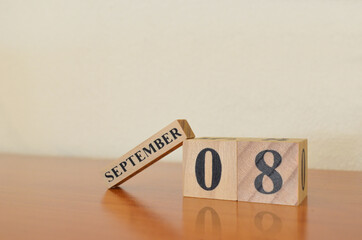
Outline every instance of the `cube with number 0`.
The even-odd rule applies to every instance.
[[[236,141],[227,141],[208,139],[199,139],[195,141],[184,141],[183,152],[184,187],[184,196],[220,199],[237,200],[237,162]]]
[[[307,139],[275,139],[271,138],[267,139],[253,138],[197,138],[184,141],[183,169],[184,171],[184,196],[193,197],[208,198],[278,204],[289,205],[299,205],[303,200],[307,194]]]

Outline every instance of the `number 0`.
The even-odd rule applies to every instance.
[[[198,155],[196,159],[195,168],[195,172],[197,181],[201,188],[205,190],[210,191],[214,189],[218,186],[219,183],[221,178],[222,167],[220,157],[218,153],[213,149],[209,148],[204,148]],[[211,186],[207,187],[205,183],[205,160],[206,152],[211,152],[212,156],[212,179]]]

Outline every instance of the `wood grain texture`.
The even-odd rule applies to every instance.
[[[182,239],[297,239],[360,240],[362,235],[362,172],[314,170],[309,170],[308,197],[297,207],[281,205],[182,197],[182,165],[178,163],[168,163],[160,162],[151,168],[147,168],[136,178],[131,179],[118,188],[105,191],[104,184],[97,177],[99,168],[111,161],[105,159],[67,158],[9,155],[4,153],[0,158],[0,239],[9,240],[35,239],[39,240],[116,239],[155,239],[159,240]]]
[[[301,149],[304,149],[307,156],[306,140],[294,139],[273,140],[267,139],[254,141],[250,141],[250,139],[238,139],[237,151],[238,153],[238,200],[243,201],[289,205],[297,205],[303,200],[307,193],[307,187],[305,187],[303,192],[300,188],[301,184]],[[257,155],[266,150],[278,152],[281,157],[281,161],[280,165],[276,167],[273,174],[280,175],[282,181],[281,185],[281,189],[274,193],[270,193],[274,189],[275,185],[272,180],[270,174],[264,174],[262,177],[263,171],[256,167],[256,161]],[[270,152],[266,152],[262,160],[269,166],[272,166],[277,161],[276,157]],[[262,179],[262,185],[264,192],[256,189],[256,180],[259,175]],[[304,161],[308,161],[306,157]]]
[[[176,120],[140,144],[136,147],[125,154],[120,158],[107,165],[108,166],[102,169],[101,174],[102,178],[109,188],[117,186],[121,184],[145,169],[182,145],[183,141],[186,139],[195,137],[194,133],[186,120]]]
[[[237,179],[236,142],[234,141],[199,139],[189,139],[184,142],[183,151],[183,165],[184,181],[183,190],[184,196],[191,197],[211,198],[229,200],[237,200]],[[196,168],[196,160],[199,153],[205,149],[212,149],[216,151],[220,157],[221,167],[222,167],[220,180],[216,188],[212,190],[206,190],[201,187],[197,180],[195,172]],[[212,154],[208,151],[205,156],[205,161],[204,165],[205,181],[207,187],[211,187],[211,177],[216,174],[212,174],[213,165],[212,162]]]

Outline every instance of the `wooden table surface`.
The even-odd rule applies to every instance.
[[[309,170],[309,196],[299,207],[228,201],[191,198],[182,198],[182,168],[180,163],[165,163],[161,160],[124,184],[122,189],[107,190],[103,182],[99,177],[99,170],[110,160],[24,156],[2,154],[0,158],[0,239],[125,239],[301,239],[362,239],[362,172]]]

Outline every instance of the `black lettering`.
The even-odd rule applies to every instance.
[[[125,167],[126,167],[127,164],[126,161],[122,161],[119,165],[120,165],[124,172],[126,172],[127,171]]]
[[[111,169],[115,176],[117,177],[121,175],[122,173],[119,174],[119,172],[116,168],[119,166],[115,166],[115,167]]]
[[[164,133],[166,134],[162,135],[162,137],[166,144],[168,144],[172,142],[174,140],[171,139],[167,136],[165,136],[169,134],[168,133]],[[170,140],[172,141],[169,141]]]
[[[148,157],[149,155],[147,154],[152,154],[152,149],[154,153],[155,151],[156,153],[156,151],[153,145],[152,144],[151,142],[149,145],[149,148],[148,149],[144,147],[143,150],[146,156]]]
[[[276,170],[276,169],[282,162],[282,158],[280,154],[276,151],[272,150],[264,150],[257,154],[255,161],[256,166],[262,173],[255,178],[254,184],[257,191],[264,194],[273,194],[279,191],[282,187],[283,181],[281,176]],[[266,192],[263,187],[263,180],[264,176],[269,177],[272,181],[274,186],[272,190],[270,192]],[[264,155],[269,152],[272,153],[274,157],[274,162],[272,167],[268,166],[265,161],[264,159]]]
[[[114,180],[114,176],[112,175],[111,175],[110,171],[108,171],[105,173],[105,177],[108,178],[109,178],[111,179],[107,181],[109,182],[112,182]]]
[[[199,153],[196,159],[195,166],[195,173],[197,181],[201,188],[208,191],[214,190],[218,185],[221,179],[222,168],[221,161],[219,154],[213,149],[209,148],[205,148]],[[205,162],[206,152],[211,152],[212,156],[212,182],[210,187],[207,187],[205,183]]]
[[[141,162],[146,158],[141,155],[141,153],[140,155],[141,151],[137,151],[135,154],[135,155],[139,161],[140,162]]]
[[[177,139],[177,136],[175,135],[182,136],[179,132],[178,134],[178,129],[176,128],[174,128],[170,130],[170,132],[174,138],[175,139]]]
[[[163,143],[161,139],[157,138],[154,142],[159,150],[163,148],[165,144]]]
[[[135,164],[133,160],[132,159],[133,155],[130,156],[130,157],[125,160],[129,160],[134,167],[135,165]]]

